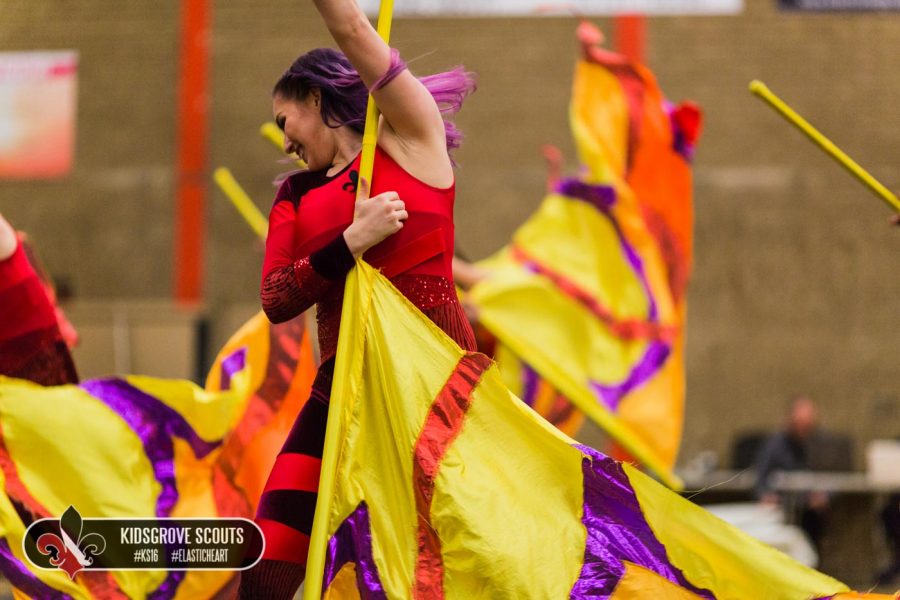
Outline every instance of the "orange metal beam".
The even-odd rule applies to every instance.
[[[615,48],[618,53],[622,54],[632,61],[644,64],[644,60],[646,36],[646,18],[642,15],[622,15],[615,17]]]
[[[175,296],[178,301],[194,302],[202,299],[206,218],[205,206],[207,185],[208,85],[211,0],[182,0],[177,121],[176,212],[174,260],[173,264]]]

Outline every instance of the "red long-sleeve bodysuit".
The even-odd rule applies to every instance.
[[[272,470],[256,517],[267,538],[265,559],[305,564],[316,500],[334,358],[336,351],[345,276],[355,263],[342,234],[352,221],[360,158],[330,178],[324,171],[294,173],[279,188],[269,219],[269,229],[262,277],[261,298],[264,311],[274,323],[284,321],[317,304],[318,335],[322,361],[310,398],[298,418]],[[390,156],[379,148],[376,153],[371,195],[394,190],[405,203],[409,216],[402,229],[365,253],[364,259],[382,272],[410,300],[465,350],[476,350],[474,335],[455,294],[451,268],[454,235],[452,213],[456,186],[443,189],[432,187],[407,174]]]

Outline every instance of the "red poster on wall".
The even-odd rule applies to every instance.
[[[33,179],[56,178],[67,174],[72,170],[75,140],[75,122],[77,91],[77,53],[73,51],[49,51],[45,52],[0,52],[0,179]]]

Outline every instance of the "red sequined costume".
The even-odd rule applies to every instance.
[[[345,276],[355,263],[342,234],[352,221],[359,163],[358,159],[334,176],[327,176],[325,171],[295,173],[279,189],[270,216],[261,292],[262,306],[272,322],[285,321],[316,304],[320,350],[323,362],[316,377],[310,399],[301,412],[273,468],[260,503],[257,520],[267,539],[264,560],[272,583],[273,592],[292,571],[302,577],[295,565],[305,565],[316,500],[333,366],[336,351]],[[430,186],[407,174],[390,156],[379,148],[376,152],[372,196],[385,191],[396,191],[405,203],[409,216],[402,229],[365,253],[364,259],[387,275],[395,286],[458,344],[469,351],[476,348],[473,332],[457,299],[452,278],[454,185],[444,190]],[[258,593],[267,586],[258,580],[253,583]]]
[[[78,377],[67,346],[60,331],[55,310],[47,295],[44,285],[28,260],[23,244],[19,242],[13,254],[0,262],[0,335],[0,374],[28,380],[47,386],[78,382]]]

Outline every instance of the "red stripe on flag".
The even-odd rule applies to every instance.
[[[491,360],[483,354],[468,353],[459,362],[448,380],[432,404],[414,449],[413,479],[418,519],[418,553],[415,572],[414,597],[420,599],[439,600],[444,598],[443,583],[443,568],[439,539],[430,521],[430,510],[434,492],[434,482],[442,460],[448,448],[460,433],[465,419],[465,414],[471,404],[471,395],[485,370],[491,366]]]
[[[20,478],[15,463],[11,457],[3,439],[2,431],[0,431],[0,470],[3,474],[5,481],[4,492],[10,500],[20,505],[29,513],[33,520],[37,520],[45,518],[57,518],[48,511],[29,491]],[[111,600],[120,600],[128,597],[119,587],[111,573],[98,571],[81,571],[77,576],[79,582],[84,585],[93,597],[104,598]],[[34,521],[22,522],[27,527]]]
[[[318,491],[322,459],[299,453],[283,453],[278,456],[267,481],[264,491],[287,489],[314,492]]]
[[[670,326],[637,319],[620,319],[589,292],[581,288],[571,280],[546,265],[541,263],[519,246],[512,244],[512,257],[520,263],[526,263],[533,268],[535,272],[551,280],[562,293],[579,303],[610,328],[612,332],[620,338],[632,340],[637,339],[657,340],[668,343],[672,343],[678,334],[678,327]]]
[[[219,515],[255,514],[258,502],[266,482],[264,472],[261,477],[247,475],[258,470],[264,459],[271,461],[280,448],[276,446],[265,452],[265,457],[257,456],[249,462],[246,453],[249,446],[278,427],[282,429],[282,436],[286,436],[293,418],[284,426],[279,426],[276,417],[280,413],[297,415],[304,405],[315,374],[315,367],[311,362],[299,372],[300,350],[309,346],[304,318],[299,318],[275,325],[265,325],[269,330],[268,359],[265,366],[266,372],[258,389],[254,391],[241,418],[223,445],[214,470],[214,494]],[[242,490],[237,489],[235,482],[240,479]],[[297,386],[293,394],[291,386]]]

